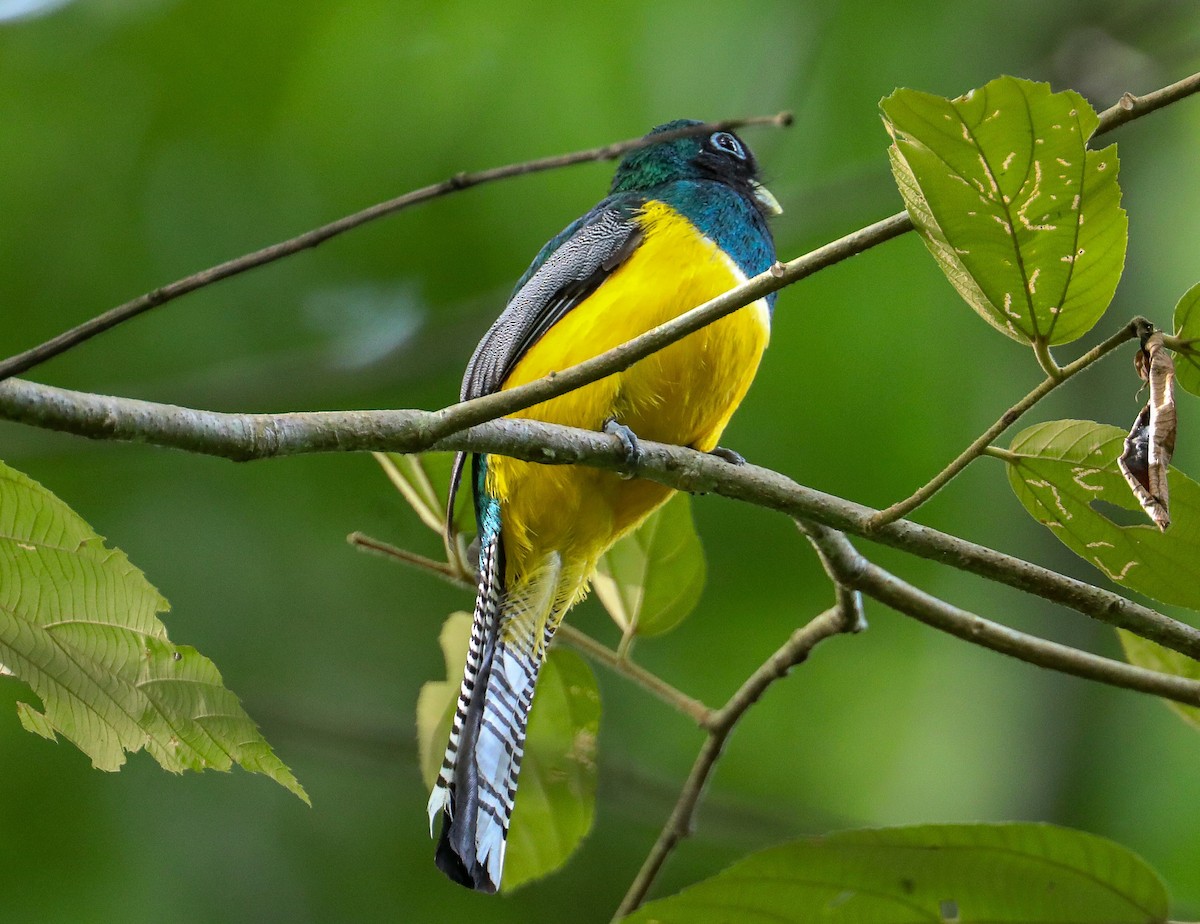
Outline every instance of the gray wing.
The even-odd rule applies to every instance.
[[[642,201],[606,200],[554,238],[542,249],[517,286],[504,311],[480,341],[466,368],[459,397],[465,400],[497,391],[520,358],[558,321],[599,287],[639,245],[643,235],[631,216]],[[459,452],[455,458],[450,481],[447,516],[447,547],[453,547],[453,512],[466,454]]]
[[[573,308],[589,296],[636,248],[641,238],[640,229],[631,219],[629,207],[601,206],[568,228],[548,244],[519,285],[505,309],[479,343],[466,368],[460,398],[465,400],[496,391],[525,352],[547,331]]]

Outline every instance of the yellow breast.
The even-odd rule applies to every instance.
[[[514,415],[595,430],[613,416],[643,439],[689,446],[706,451],[713,448],[752,381],[770,333],[766,302],[759,300],[612,376]],[[735,263],[688,221],[664,203],[649,202],[636,218],[645,236],[640,246],[596,291],[551,328],[517,364],[503,386],[510,388],[561,370],[610,349],[730,289],[746,278]],[[493,456],[489,461],[489,488],[500,501],[510,571],[553,550],[587,562],[585,580],[596,557],[668,498],[669,490],[649,481],[624,481],[612,474],[574,466],[541,466]]]

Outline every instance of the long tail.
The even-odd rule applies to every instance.
[[[428,804],[431,831],[439,812],[444,819],[435,859],[439,868],[454,881],[477,890],[495,893],[500,883],[509,826],[524,748],[527,721],[539,670],[555,623],[549,616],[555,607],[562,562],[553,554],[543,570],[514,594],[505,594],[503,547],[500,540],[498,505],[484,494],[479,517],[481,541],[478,590],[464,674],[445,758]]]

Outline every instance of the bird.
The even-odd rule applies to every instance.
[[[759,179],[757,161],[748,146],[732,130],[700,131],[703,122],[679,120],[658,126],[618,162],[608,196],[544,245],[517,284],[504,310],[478,344],[466,368],[460,393],[463,400],[519,386],[593,357],[721,294],[774,265],[776,248],[766,219],[782,209]],[[435,863],[452,881],[484,893],[498,891],[535,684],[549,644],[565,613],[586,595],[600,556],[670,498],[672,490],[660,484],[583,466],[543,466],[494,454],[472,454],[470,478],[478,536],[478,584],[467,657],[446,753],[428,804],[431,835],[441,815]],[[615,374],[511,416],[603,431],[616,438],[633,467],[643,438],[716,453],[735,465],[743,460],[717,443],[748,389],[768,342],[774,292]],[[465,467],[465,454],[456,456],[450,487],[450,511]]]

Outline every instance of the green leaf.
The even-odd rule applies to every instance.
[[[1131,521],[1145,518],[1115,464],[1126,434],[1117,428],[1088,421],[1062,420],[1038,424],[1023,431],[1013,439],[1007,465],[1009,480],[1018,498],[1034,518],[1048,527],[1071,550],[1096,567],[1110,580],[1163,602],[1200,609],[1200,582],[1197,578],[1197,564],[1200,560],[1200,485],[1173,467],[1169,473],[1172,525],[1164,534],[1147,521],[1121,526],[1103,512],[1102,504],[1138,513]]]
[[[432,452],[418,454],[372,453],[388,477],[425,524],[440,535],[444,529],[450,476],[455,454],[450,452]],[[469,484],[461,486],[456,497],[454,516],[455,533],[470,535],[476,533],[471,504]]]
[[[1196,681],[1200,681],[1200,663],[1186,655],[1164,647],[1125,630],[1117,630],[1127,659],[1130,663],[1155,671],[1179,676]],[[1167,700],[1162,701],[1189,724],[1200,730],[1200,709]]]
[[[1098,123],[1097,115],[1077,92],[1051,93],[1048,85],[1003,76],[955,100],[902,88],[880,102],[885,122],[894,142],[889,151],[894,176],[918,232],[960,295],[988,322],[1017,341],[1056,344],[1071,341],[1089,330],[1104,313],[1116,289],[1124,263],[1128,221],[1120,203],[1115,145],[1096,152],[1085,148]]]
[[[714,877],[669,898],[651,902],[625,920],[630,924],[715,924],[736,921],[740,924],[809,924],[814,921],[865,924],[933,924],[940,922],[1003,924],[1148,924],[1167,921],[1168,897],[1160,878],[1136,855],[1115,843],[1089,834],[1043,824],[1006,824],[998,825],[939,825],[845,832],[819,839],[788,844],[754,854]]]
[[[563,865],[591,828],[594,814],[596,783],[596,743],[600,714],[600,699],[595,677],[589,665],[574,652],[553,648],[539,678],[529,725],[526,757],[522,764],[519,792],[510,829],[504,887],[508,890],[549,873]]]
[[[106,549],[101,538],[60,500],[32,480],[0,463],[0,663],[31,687],[43,704],[43,712],[25,703],[17,707],[21,723],[28,730],[52,739],[59,733],[84,751],[97,769],[117,770],[125,763],[125,753],[146,749],[167,771],[230,769],[233,763],[271,778],[308,803],[308,796],[290,771],[275,755],[223,681],[213,663],[192,648],[172,644],[156,614],[169,608],[166,601],[120,551]]]
[[[664,634],[674,628],[693,610],[701,595],[706,577],[706,568],[702,545],[694,527],[689,494],[677,493],[634,531],[615,544],[599,561],[593,585],[598,598],[625,633],[649,636]]]
[[[588,664],[572,652],[552,646],[539,677],[529,723],[514,812],[508,838],[503,885],[505,891],[554,871],[564,864],[592,827],[596,782],[595,746],[600,714],[600,700],[595,678]],[[439,640],[445,659],[448,680],[424,683],[417,704],[418,743],[423,779],[432,788],[444,755],[465,661],[470,630],[470,615],[460,612],[452,614],[444,624]]]
[[[445,754],[451,728],[454,708],[464,667],[471,626],[471,615],[463,612],[454,612],[447,618],[438,637],[444,660],[447,680],[429,681],[422,685],[417,700],[416,717],[419,760],[423,781],[431,791]]]
[[[1195,395],[1200,395],[1200,282],[1187,291],[1177,303],[1174,313],[1175,336],[1185,340],[1196,341],[1195,346],[1189,345],[1177,353],[1176,374],[1177,380],[1181,387]]]

